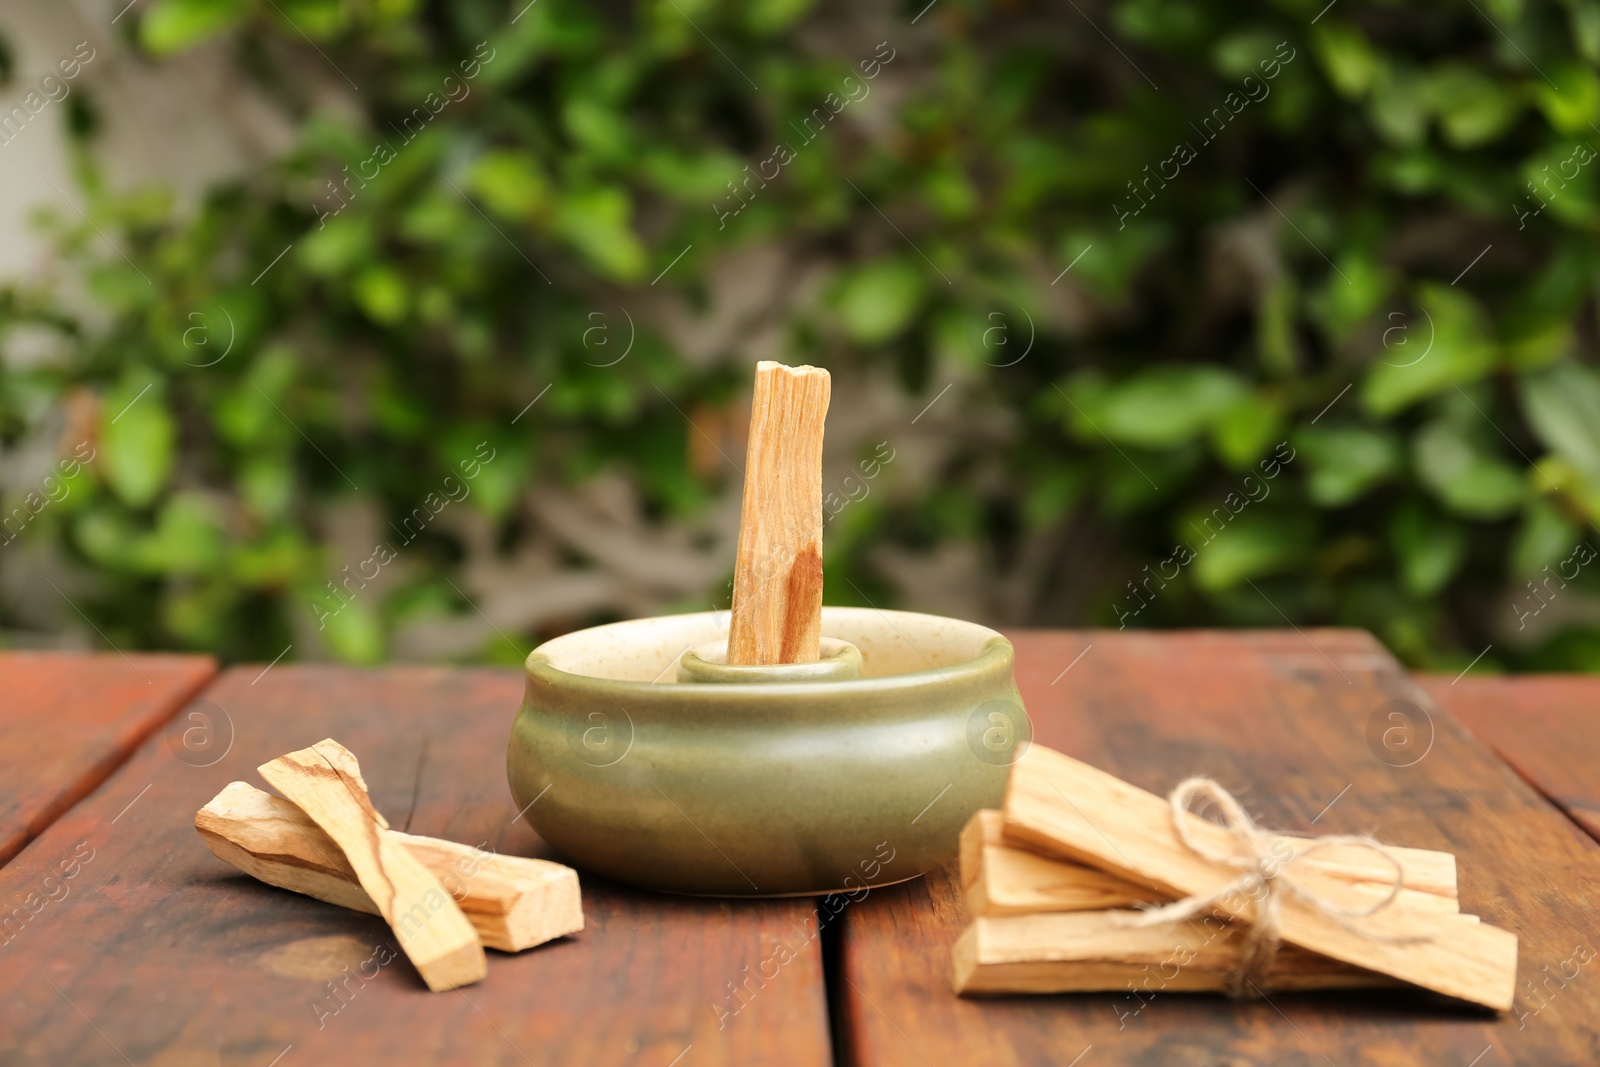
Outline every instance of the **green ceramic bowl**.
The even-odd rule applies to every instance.
[[[726,642],[727,613],[700,613],[635,620],[575,632],[542,644],[526,658],[526,696],[513,727],[507,755],[509,782],[517,806],[540,836],[580,867],[632,885],[686,894],[772,896],[858,890],[919,876],[955,857],[960,829],[975,809],[1000,806],[1008,769],[1031,737],[1013,678],[1013,648],[1001,634],[977,624],[922,614],[850,608],[823,609],[824,667],[731,668],[715,663]]]

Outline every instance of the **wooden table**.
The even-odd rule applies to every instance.
[[[237,667],[215,676],[209,660],[181,657],[0,657],[0,1064],[191,1064],[281,1067],[323,1063],[604,1064],[685,1067],[708,1064],[1366,1065],[1600,1064],[1600,964],[1563,983],[1548,976],[1579,947],[1600,951],[1600,847],[1584,829],[1600,834],[1600,678],[1412,679],[1365,633],[1330,631],[1239,633],[1018,632],[1018,675],[1037,738],[1160,792],[1189,772],[1215,775],[1268,823],[1306,832],[1373,831],[1390,840],[1459,854],[1463,905],[1523,938],[1517,1012],[1499,1018],[1412,993],[1279,996],[1241,1005],[1210,997],[1108,995],[966,1000],[949,993],[949,946],[964,921],[948,871],[855,900],[708,901],[650,895],[583,876],[586,931],[514,957],[492,952],[488,980],[455,993],[429,994],[403,959],[362,980],[362,964],[393,937],[380,921],[254,883],[213,858],[191,826],[195,810],[231,779],[257,782],[257,763],[331,735],[358,753],[375,802],[394,826],[523,855],[549,854],[512,808],[503,774],[504,743],[522,684],[514,670],[396,667],[370,672],[315,666]],[[782,943],[795,954],[773,979],[750,978]],[[817,909],[840,916],[817,934]]]

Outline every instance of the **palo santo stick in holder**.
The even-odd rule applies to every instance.
[[[822,598],[822,517],[821,462],[824,426],[831,388],[829,372],[808,366],[790,368],[768,360],[757,364],[748,443],[740,529],[737,546],[727,662],[738,666],[812,662],[818,660]]]
[[[478,935],[443,885],[389,830],[386,820],[373,808],[354,756],[336,742],[328,738],[308,748],[284,755],[257,768],[264,778],[304,811],[340,847],[362,886],[431,990],[440,991],[482,980],[488,968]]]
[[[1212,862],[1193,851],[1176,835],[1169,802],[1090,766],[1036,744],[1013,766],[1005,803],[1004,839],[1032,849],[1042,849],[1111,872],[1175,899],[1197,894],[1211,895],[1235,882],[1240,872]],[[1348,920],[1353,929],[1291,893],[1283,893],[1279,929],[1283,942],[1450,996],[1499,1010],[1512,1007],[1517,967],[1517,936],[1462,915],[1387,908],[1368,917]],[[1312,893],[1357,908],[1365,903],[1340,882],[1309,866],[1296,865],[1292,876]],[[1227,829],[1196,817],[1190,819],[1192,837],[1221,854],[1232,850],[1234,838]],[[1246,893],[1223,897],[1218,908],[1242,921],[1254,921],[1254,903]]]
[[[519,951],[583,929],[583,919],[577,873],[570,868],[544,860],[497,855],[454,842],[392,831],[388,833],[435,875],[458,904],[486,946],[509,952]],[[196,814],[195,825],[215,855],[259,880],[355,910],[376,914],[380,911],[357,880],[356,873],[340,849],[302,810],[290,803],[243,782],[232,782]]]
[[[978,917],[962,935],[953,949],[953,986],[960,994],[1042,993],[1133,990],[1142,996],[1165,992],[1214,992],[1226,990],[1230,973],[1239,965],[1241,932],[1237,925],[1211,918],[1133,928],[1117,924],[1108,910]],[[1400,984],[1394,979],[1287,945],[1280,950],[1267,977],[1266,991],[1388,987]]]
[[[972,916],[1127,908],[1169,900],[1146,886],[1085,865],[1010,846],[1002,838],[1003,814],[994,810],[977,811],[962,831],[960,843],[961,881]],[[1403,887],[1392,906],[1438,912],[1458,912],[1454,857],[1448,853],[1389,847],[1403,867]],[[1320,850],[1300,862],[1333,878],[1348,882],[1352,891],[1373,903],[1388,896],[1394,869],[1367,849],[1341,845]],[[1305,848],[1311,840],[1284,835],[1279,839],[1297,850]]]

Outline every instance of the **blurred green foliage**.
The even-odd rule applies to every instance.
[[[708,300],[705,266],[720,253],[775,240],[803,243],[833,256],[833,280],[786,324],[793,359],[860,369],[930,398],[956,367],[968,407],[1002,413],[1012,431],[1001,440],[960,419],[946,469],[915,493],[867,498],[830,529],[829,600],[887,602],[897,592],[867,559],[871,545],[974,542],[998,570],[1036,544],[1029,623],[1367,626],[1414,665],[1456,670],[1492,643],[1482,667],[1600,669],[1600,629],[1576,610],[1536,640],[1515,641],[1516,599],[1600,532],[1600,374],[1595,370],[1600,167],[1582,156],[1600,142],[1600,1],[1392,4],[1122,0],[1091,6],[918,0],[865,12],[799,0],[638,0],[634,4],[465,0],[156,0],[123,25],[154,58],[219,38],[300,123],[298,146],[277,166],[213,190],[196,212],[179,212],[160,190],[113,193],[96,159],[94,123],[75,113],[77,175],[92,224],[58,212],[54,237],[103,312],[88,322],[66,312],[48,284],[6,293],[0,329],[56,332],[69,356],[0,372],[0,441],[17,442],[49,412],[91,392],[98,457],[25,536],[49,538],[100,582],[78,605],[122,646],[210,648],[229,658],[271,658],[341,564],[318,547],[321,510],[359,489],[399,518],[481,440],[498,450],[469,498],[511,544],[524,533],[523,494],[620,469],[638,484],[662,524],[704,509],[726,479],[693,468],[687,410],[725,403],[748,382],[740,352],[694,365],[645,322],[627,359],[601,368],[579,342],[588,308],[658,286]],[[336,656],[370,662],[410,612],[471,610],[452,581],[461,547],[439,535],[405,588],[342,611],[325,636]],[[864,99],[758,188],[745,181],[861,65],[891,55]],[[1031,317],[1038,337],[1014,364],[980,342],[996,308]],[[1600,567],[1584,567],[1558,595],[1593,606]],[[1147,580],[1181,543],[1195,555],[1175,578]],[[316,62],[347,106],[292,73]],[[512,420],[548,384],[536,418]]]

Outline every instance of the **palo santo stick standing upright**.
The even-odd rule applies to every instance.
[[[740,666],[818,661],[822,597],[822,517],[821,462],[824,426],[831,388],[829,372],[809,366],[789,367],[767,360],[757,364],[747,452],[741,522],[737,546],[727,662]]]

